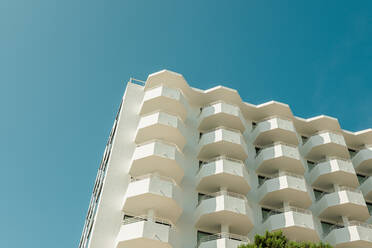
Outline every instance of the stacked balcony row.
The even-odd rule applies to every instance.
[[[249,204],[245,196],[251,188],[249,183],[248,174],[244,162],[248,156],[248,152],[245,139],[242,135],[246,129],[247,124],[238,106],[220,101],[209,104],[201,109],[198,125],[198,129],[200,133],[199,145],[197,157],[199,161],[199,170],[196,177],[196,189],[199,193],[199,201],[195,211],[195,226],[199,233],[204,233],[204,237],[198,238],[198,247],[235,247],[248,241],[246,237],[249,232],[253,227],[253,214]]]
[[[182,198],[180,184],[184,175],[184,160],[182,151],[186,143],[186,129],[184,122],[187,117],[187,102],[181,91],[162,86],[145,91],[140,113],[140,117],[134,141],[137,145],[134,152],[129,170],[131,180],[126,191],[122,209],[125,214],[122,226],[117,238],[117,248],[136,247],[148,247],[169,248],[174,246],[175,232],[174,226],[182,213]]]
[[[360,191],[354,189],[359,186],[355,171],[370,175],[372,171],[372,148],[361,150],[351,161],[343,136],[329,130],[312,135],[298,150],[300,140],[291,121],[280,117],[271,117],[258,123],[252,131],[250,137],[254,145],[260,148],[253,166],[257,174],[268,176],[258,189],[259,204],[280,210],[264,220],[262,225],[271,231],[282,229],[289,238],[308,240],[320,240],[315,230],[312,213],[306,210],[312,203],[303,175],[306,169],[302,156],[307,160],[315,162],[314,167],[306,176],[311,187],[324,189],[329,194],[324,194],[314,205],[314,215],[333,222],[339,222],[341,216],[347,215],[351,220],[365,221],[369,216],[363,196],[372,200],[372,180],[366,180],[360,187]],[[140,112],[141,116],[135,139],[136,147],[129,173],[132,177],[123,206],[123,211],[132,214],[132,218],[138,221],[124,225],[118,237],[118,247],[172,247],[173,225],[182,213],[182,208],[179,185],[183,179],[185,164],[182,151],[186,144],[186,134],[187,102],[181,91],[161,86],[146,91]],[[216,101],[202,108],[199,116],[198,129],[201,133],[199,143],[197,158],[201,161],[196,177],[196,189],[204,194],[196,208],[195,225],[198,230],[211,234],[208,239],[201,242],[200,247],[234,247],[247,241],[245,237],[253,226],[253,215],[245,196],[251,188],[244,162],[248,157],[247,145],[243,133],[248,126],[238,106]],[[371,244],[364,236],[372,233],[368,226],[358,225],[348,225],[331,231],[325,239],[338,247],[365,247],[356,245]],[[360,234],[359,239],[354,237],[347,239],[346,232]],[[346,186],[335,192],[331,192],[335,185]],[[146,212],[149,208],[153,209],[156,216],[152,217]],[[131,225],[138,225],[138,233],[133,233]],[[284,201],[291,205],[282,209]],[[228,226],[228,233],[223,230],[222,226]],[[166,221],[155,221],[161,219]]]

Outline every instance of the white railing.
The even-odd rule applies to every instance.
[[[361,193],[362,192],[358,189],[353,188],[346,186],[339,186],[337,191],[343,191],[343,190],[357,193]]]
[[[123,225],[126,225],[138,222],[145,221],[151,221],[148,217],[149,216],[143,215],[139,215],[141,216],[135,216],[125,217],[122,222]],[[166,219],[157,217],[155,217],[153,218],[152,222],[159,224],[166,225],[172,227],[173,225],[174,224],[170,221]]]
[[[265,222],[270,217],[278,214],[282,214],[288,212],[294,212],[303,214],[312,215],[312,212],[310,210],[306,209],[304,209],[296,207],[289,206],[289,207],[277,209],[271,209],[271,211],[267,212],[266,216],[264,216],[262,222]]]
[[[257,124],[257,125],[261,123],[262,122],[273,119],[275,118],[284,120],[288,121],[293,122],[291,118],[290,120],[290,118],[277,115],[274,115],[270,116],[260,120]]]
[[[372,224],[362,222],[358,221],[349,221],[348,224],[348,226],[360,226],[365,227],[371,229],[372,229]]]
[[[259,182],[259,187],[261,187],[267,181],[276,179],[282,176],[287,176],[294,177],[299,179],[303,179],[304,181],[304,177],[301,175],[300,175],[293,173],[285,171],[282,171],[275,174],[268,176],[264,176],[262,175],[260,176],[264,178],[261,178],[262,182],[260,184]]]
[[[288,176],[297,178],[302,179],[303,179],[305,178],[301,175],[300,175],[293,173],[285,171],[282,171],[278,172],[275,176],[275,177]]]
[[[284,208],[283,210],[284,212],[287,212],[292,211],[297,213],[301,213],[309,215],[312,215],[312,212],[310,210],[306,209],[299,208],[297,207],[293,207],[292,206],[285,208],[285,211],[284,211]]]
[[[236,159],[222,155],[217,157],[216,157],[206,161],[206,163],[210,163],[220,160],[225,160],[238,163],[240,164],[244,164],[244,162],[242,160]]]
[[[244,162],[241,160],[236,159],[232,158],[222,155],[220,156],[218,156],[213,158],[206,161],[202,161],[202,163],[200,165],[197,173],[199,173],[200,170],[205,166],[212,163],[220,160],[224,160],[232,162],[242,164],[240,165],[244,165]]]
[[[321,163],[328,162],[332,160],[338,160],[346,162],[352,162],[348,159],[346,159],[335,156],[328,156],[330,157],[326,157],[317,161],[315,165],[317,165]]]
[[[229,196],[235,198],[241,199],[245,201],[245,203],[248,203],[247,197],[241,194],[232,192],[224,191],[220,191],[218,192],[208,194],[204,194],[203,196],[199,198],[198,206],[200,205],[202,201],[209,199],[215,198],[219,196]]]
[[[136,147],[140,147],[151,143],[157,142],[172,146],[176,147],[179,152],[182,153],[177,144],[167,141],[160,139],[152,139],[150,140],[149,140],[139,144],[136,144]]]
[[[198,242],[198,246],[200,246],[201,243],[211,241],[220,239],[225,238],[233,240],[235,240],[247,243],[251,241],[245,236],[235,234],[227,233],[221,232],[223,233],[218,233],[202,237],[200,239]]]
[[[220,103],[224,104],[231,105],[240,109],[236,104],[228,103],[224,101],[220,100],[216,101],[215,101],[207,104],[201,107],[203,108],[203,109],[214,105],[216,104],[220,104]]]
[[[131,177],[130,182],[134,182],[139,181],[150,178],[157,178],[164,181],[167,181],[175,185],[177,185],[177,184],[174,179],[154,173],[150,173],[141,176],[135,177]]]
[[[228,131],[234,132],[235,133],[239,133],[237,134],[242,135],[240,130],[236,129],[223,126],[218,126],[218,127],[211,129],[206,132],[202,134],[202,136],[206,134],[208,134],[221,129]]]
[[[159,110],[155,110],[148,113],[146,113],[140,116],[141,118],[145,117],[158,113],[164,113],[168,115],[176,117],[179,120],[177,121],[181,121],[183,123],[182,119],[179,115],[175,113],[171,113],[167,111],[162,109],[157,109]]]
[[[278,141],[274,142],[270,144],[260,147],[259,147],[260,149],[258,153],[257,152],[256,157],[258,157],[262,151],[268,148],[269,148],[273,147],[277,145],[281,145],[293,148],[298,149],[298,146],[291,144],[286,143],[281,141]]]
[[[330,133],[341,136],[343,135],[341,133],[337,131],[325,130],[320,130],[322,131],[318,131],[314,133],[313,133],[309,139],[314,136],[321,134],[328,133]]]

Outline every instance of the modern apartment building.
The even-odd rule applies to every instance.
[[[240,244],[253,240],[255,234],[262,234],[267,230],[271,231],[282,230],[287,237],[293,240],[324,241],[338,248],[363,247],[372,247],[372,228],[370,214],[372,210],[372,167],[372,128],[355,133],[341,129],[337,119],[323,115],[308,119],[294,116],[288,105],[273,101],[258,105],[243,102],[236,90],[220,86],[207,90],[192,89],[180,74],[165,70],[147,76],[146,82],[130,81],[127,85],[98,173],[79,248],[235,248]]]

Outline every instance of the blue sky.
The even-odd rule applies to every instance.
[[[306,118],[321,114],[337,117],[343,128],[353,131],[372,127],[372,1],[188,1],[111,1],[1,0],[0,5],[0,104],[2,119],[0,123],[2,160],[0,247],[77,247],[100,159],[127,81],[132,76],[143,80],[150,73],[166,68],[183,74],[191,86],[203,89],[221,85],[237,89],[245,101],[256,104],[272,100],[288,103],[295,115]]]

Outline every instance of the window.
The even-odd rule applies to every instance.
[[[349,148],[348,149],[349,153],[351,158],[352,158],[356,155],[357,151],[353,149]]]
[[[197,243],[200,244],[200,243],[208,240],[208,238],[207,237],[212,235],[214,234],[206,232],[198,231],[197,232]]]
[[[258,175],[258,183],[260,187],[268,178],[260,175]]]
[[[252,122],[252,130],[256,128],[257,124],[256,122]]]
[[[255,147],[256,155],[257,156],[261,150],[263,148],[259,147]]]
[[[317,165],[313,162],[308,160],[307,163],[309,171],[310,171]]]
[[[200,202],[204,199],[206,195],[201,193],[198,193],[198,204],[200,204]]]
[[[322,231],[323,229],[323,234],[326,235],[331,231],[335,229],[342,228],[343,226],[338,224],[328,223],[330,222],[321,221]]]
[[[372,203],[368,202],[366,202],[367,207],[370,214],[371,216],[372,214]]]
[[[357,176],[360,186],[367,178],[367,176],[361,175],[362,174],[357,174]]]
[[[320,200],[325,193],[325,192],[320,190],[314,189],[313,189],[316,201]]]
[[[268,218],[273,215],[281,213],[280,211],[273,209],[272,209],[261,207],[262,215],[262,220],[263,222]]]

